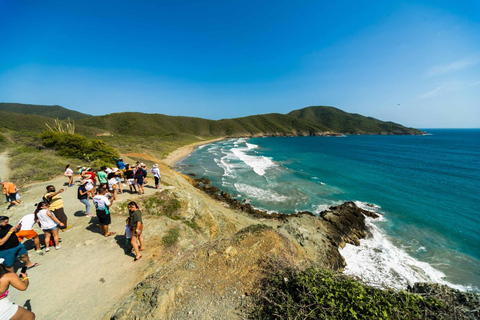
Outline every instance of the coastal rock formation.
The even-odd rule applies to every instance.
[[[207,243],[187,253],[163,267],[156,270],[137,286],[133,292],[116,311],[110,319],[212,319],[220,318],[225,319],[233,319],[241,317],[241,311],[249,302],[249,297],[258,286],[258,281],[261,277],[264,268],[268,268],[271,258],[280,263],[299,266],[307,265],[301,248],[293,243],[270,227],[260,224],[245,227],[230,238]]]

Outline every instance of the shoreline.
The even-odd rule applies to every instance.
[[[162,159],[162,161],[171,167],[173,167],[180,161],[186,157],[195,150],[196,147],[227,139],[226,137],[223,137],[219,138],[208,140],[197,142],[187,145],[178,148],[169,154],[166,158]]]

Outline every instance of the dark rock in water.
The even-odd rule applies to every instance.
[[[371,236],[371,234],[368,230],[365,223],[365,217],[368,216],[374,218],[378,218],[378,215],[370,211],[364,210],[360,208],[353,202],[347,202],[341,205],[330,207],[329,209],[320,213],[320,215],[329,225],[330,233],[339,246],[343,248],[346,242],[358,246],[360,243],[360,239]]]
[[[188,173],[187,175],[194,177],[197,175],[194,173]]]
[[[229,193],[222,191],[218,188],[209,185],[210,180],[204,177],[200,179],[194,179],[193,185],[202,190],[217,200],[228,203],[232,209],[240,210],[252,215],[257,218],[261,218],[274,219],[280,221],[284,221],[285,225],[281,227],[288,233],[295,237],[299,244],[309,250],[314,255],[318,254],[311,247],[315,248],[324,247],[327,252],[327,260],[330,267],[340,270],[344,268],[346,264],[338,249],[339,247],[343,248],[347,243],[354,245],[360,245],[360,239],[372,236],[365,223],[365,217],[378,218],[377,213],[359,208],[354,202],[347,202],[338,206],[333,206],[317,215],[311,212],[307,211],[298,212],[294,214],[285,214],[274,212],[269,212],[255,208],[244,199],[240,201],[232,197]]]

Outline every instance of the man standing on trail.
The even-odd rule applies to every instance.
[[[100,233],[106,237],[108,237],[115,234],[115,232],[108,232],[109,225],[111,224],[111,215],[109,209],[112,204],[114,200],[110,200],[106,195],[107,189],[103,188],[99,188],[98,193],[93,199],[94,204],[96,208],[96,213],[99,220]]]
[[[23,244],[20,243],[15,233],[20,230],[20,226],[18,225],[14,227],[9,224],[9,217],[5,216],[0,216],[0,258],[6,259],[3,264],[9,271],[14,272],[13,264],[18,256],[28,269],[38,266],[41,263],[32,263],[29,258],[27,251]]]
[[[53,185],[46,186],[47,193],[43,196],[47,201],[49,205],[49,209],[55,216],[58,220],[64,224],[64,226],[59,228],[63,231],[67,230],[72,227],[67,225],[67,217],[64,211],[64,203],[62,198],[58,195],[66,190],[62,188],[58,192]]]
[[[156,189],[162,189],[160,188],[160,184],[161,176],[160,171],[158,167],[158,164],[154,164],[150,171],[153,175],[155,180],[155,185]]]
[[[11,182],[1,181],[0,184],[4,185],[3,186],[3,193],[5,194],[7,202],[11,205],[9,206],[22,204],[21,200],[17,200],[18,189],[17,189],[16,185]]]

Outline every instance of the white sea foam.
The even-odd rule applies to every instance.
[[[255,144],[246,143],[247,148],[250,150],[258,148],[259,146]]]
[[[371,285],[379,287],[391,287],[399,289],[405,289],[408,285],[412,285],[416,282],[431,282],[445,284],[456,289],[465,290],[466,288],[456,285],[451,284],[445,281],[445,274],[437,270],[427,263],[418,260],[412,257],[403,250],[395,246],[381,230],[375,224],[373,218],[367,218],[366,223],[373,236],[371,238],[360,240],[360,246],[356,246],[348,244],[344,248],[339,250],[346,260],[347,266],[344,273],[358,276]]]
[[[259,188],[245,184],[241,183],[235,183],[234,185],[237,191],[244,195],[244,197],[252,199],[256,199],[261,201],[276,202],[285,202],[289,197],[279,194],[272,190],[261,188]]]
[[[245,148],[232,148],[231,150],[234,155],[254,170],[255,173],[261,176],[265,175],[265,171],[269,168],[276,166],[276,165],[270,158],[262,156],[255,156],[246,154],[245,151],[249,149]]]

